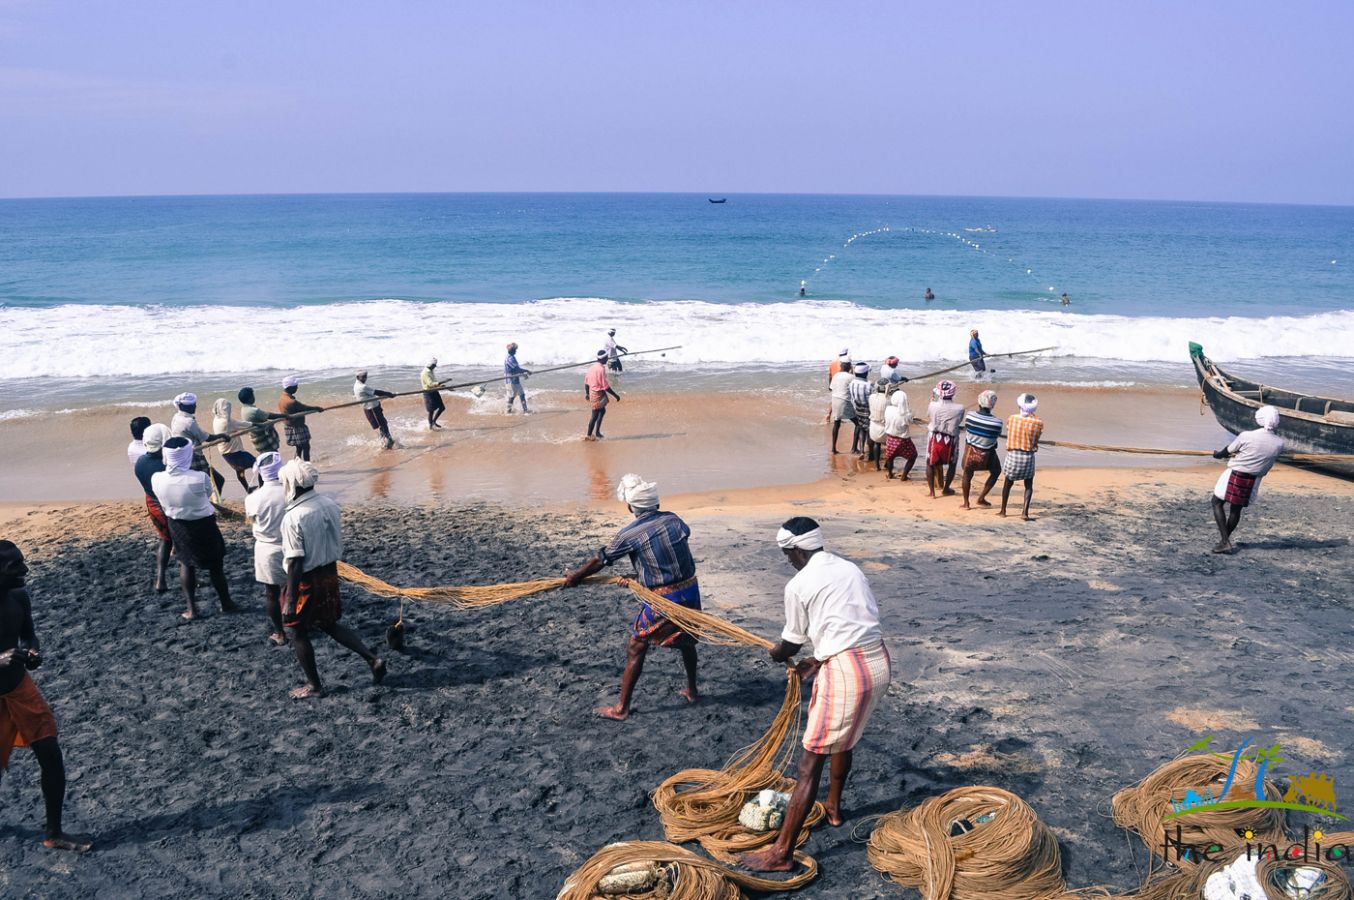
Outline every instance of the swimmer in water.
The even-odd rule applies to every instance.
[[[934,300],[935,296],[930,287],[925,290],[924,300],[928,302]]]
[[[1061,296],[1061,305],[1066,306],[1070,305],[1070,299],[1069,295],[1064,291]]]
[[[806,280],[801,280],[799,291],[799,296],[803,297],[806,296]]]

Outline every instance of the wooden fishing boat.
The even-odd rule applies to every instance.
[[[1223,371],[1205,355],[1201,345],[1190,342],[1190,354],[1205,401],[1222,427],[1234,434],[1256,428],[1254,413],[1265,404],[1279,409],[1280,424],[1276,432],[1285,440],[1288,453],[1354,454],[1354,402],[1301,394],[1245,380]]]

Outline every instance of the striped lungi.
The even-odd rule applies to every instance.
[[[1258,489],[1262,476],[1256,476],[1233,469],[1226,469],[1215,484],[1214,497],[1236,506],[1245,507],[1258,501]]]
[[[803,745],[807,751],[819,754],[828,754],[850,750],[856,745],[875,706],[891,682],[891,659],[883,640],[872,644],[849,649],[836,654],[823,663],[815,676],[803,738]]]
[[[302,423],[288,422],[285,426],[285,441],[288,446],[297,446],[310,443],[311,439],[311,433],[308,425]]]
[[[1032,479],[1035,473],[1035,453],[1021,450],[1008,450],[1003,462],[1002,470],[1006,477],[1014,481]]]
[[[632,632],[635,637],[647,641],[656,646],[671,646],[679,642],[694,640],[682,631],[676,631],[666,637],[653,641],[649,637],[670,621],[659,614],[644,602],[632,625]],[[678,605],[697,610],[701,609],[700,589],[697,576],[660,587],[650,588],[653,592]]]

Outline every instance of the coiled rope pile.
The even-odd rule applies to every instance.
[[[870,837],[867,851],[870,864],[902,886],[918,889],[924,900],[1045,900],[1079,896],[1068,892],[1062,876],[1060,849],[1055,835],[1020,797],[995,787],[964,787],[927,799],[916,807],[884,815],[878,821]],[[951,837],[953,824],[965,820],[973,828]]]
[[[1206,755],[1182,757],[1162,765],[1137,784],[1117,792],[1111,800],[1115,824],[1136,833],[1153,856],[1161,854],[1166,828],[1174,841],[1178,825],[1180,844],[1206,848],[1217,845],[1220,853],[1229,854],[1238,849],[1244,851],[1249,830],[1252,843],[1287,843],[1285,810],[1272,808],[1203,808],[1167,822],[1163,821],[1192,790],[1197,794],[1211,788],[1220,794],[1229,772],[1232,760]],[[1240,759],[1232,784],[1223,800],[1252,799],[1257,766],[1253,760]],[[1200,866],[1202,858],[1175,858],[1169,861],[1184,871],[1192,871]],[[1267,779],[1263,786],[1266,800],[1280,800],[1280,792]]]
[[[806,870],[786,880],[764,878],[733,870],[674,844],[661,842],[633,841],[609,845],[596,853],[566,880],[557,900],[686,900],[743,900],[743,889],[766,892],[798,889],[817,875],[817,863],[807,856],[795,854]],[[602,892],[602,881],[619,867],[653,865],[659,870],[657,885],[641,893],[619,894]]]
[[[651,795],[668,839],[677,842],[697,841],[715,857],[732,863],[734,855],[775,841],[776,831],[754,832],[738,824],[740,810],[751,795],[768,788],[784,792],[792,791],[796,782],[783,774],[794,753],[800,717],[801,680],[793,668],[789,668],[784,701],[768,731],[754,743],[740,751],[720,769],[692,769],[681,771],[662,782]],[[563,587],[566,580],[557,578],[494,585],[405,588],[392,585],[342,561],[337,568],[340,578],[379,596],[472,609],[488,607]],[[747,646],[770,650],[774,643],[712,614],[678,605],[630,579],[611,577],[593,577],[587,583],[627,586],[637,597],[698,641],[724,646]],[[773,890],[796,888],[811,879],[818,868],[812,859],[797,853],[798,860],[809,869],[791,879],[773,882]],[[795,843],[798,847],[806,841],[811,827],[826,816],[821,803],[815,802]],[[706,894],[694,893],[690,900],[705,900]],[[709,894],[712,899],[725,895]]]

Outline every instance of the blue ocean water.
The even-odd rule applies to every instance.
[[[733,195],[722,205],[696,195],[459,194],[0,200],[0,304],[50,307],[57,304],[290,305],[385,299],[511,303],[561,297],[758,303],[795,299],[802,279],[811,297],[885,308],[928,308],[921,297],[928,286],[937,294],[929,308],[1044,309],[1066,290],[1076,312],[1144,316],[1287,315],[1354,308],[1354,208],[1190,203],[919,197]],[[875,232],[844,246],[853,235]]]
[[[731,195],[720,205],[701,195],[466,194],[200,197],[0,200],[0,376],[15,395],[62,387],[76,393],[111,378],[297,371],[328,378],[357,366],[409,368],[436,354],[446,366],[496,366],[509,339],[523,343],[524,358],[537,365],[588,359],[612,325],[629,347],[683,345],[662,363],[673,367],[820,364],[846,346],[866,360],[897,354],[907,363],[965,358],[969,328],[980,328],[989,352],[1051,346],[1062,378],[1076,382],[1143,378],[1188,384],[1187,341],[1200,340],[1216,360],[1254,361],[1255,370],[1340,388],[1354,349],[1354,208],[1154,202],[919,197]]]

